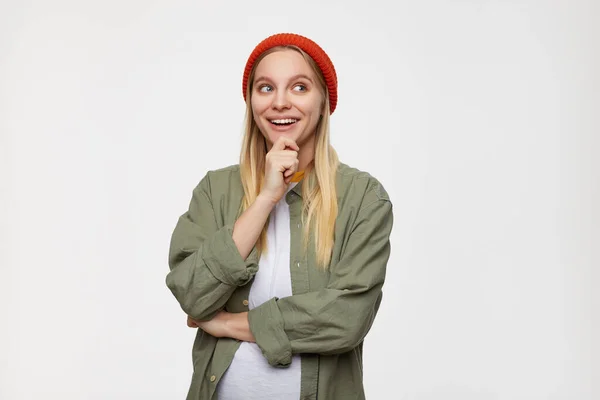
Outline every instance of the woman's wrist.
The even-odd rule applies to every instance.
[[[263,192],[260,192],[255,201],[256,205],[260,207],[264,207],[270,211],[277,203],[279,201],[275,197]]]

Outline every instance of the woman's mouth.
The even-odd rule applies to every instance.
[[[287,119],[270,119],[269,121],[271,126],[275,131],[282,132],[287,131],[292,129],[299,120],[297,119],[289,118],[285,118]]]
[[[281,126],[288,126],[293,124],[297,122],[299,120],[295,119],[287,118],[289,119],[275,119],[269,120],[272,125]]]

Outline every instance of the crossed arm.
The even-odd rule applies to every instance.
[[[228,337],[249,342],[255,342],[254,334],[252,334],[248,320],[248,312],[236,313],[230,313],[225,311],[221,311],[217,313],[213,319],[206,321],[197,321],[188,316],[187,325],[192,328],[199,328],[213,336],[218,337]]]

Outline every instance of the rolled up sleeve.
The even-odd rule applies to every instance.
[[[290,365],[292,358],[292,350],[290,340],[287,335],[284,324],[284,319],[277,302],[278,298],[273,298],[250,311],[248,316],[250,328],[254,336],[257,343],[270,365],[278,367]]]
[[[234,286],[242,286],[249,282],[256,272],[258,259],[256,248],[253,248],[246,261],[242,258],[232,237],[233,233],[233,225],[226,225],[213,234],[208,240],[202,256],[203,261],[215,278],[223,283]]]
[[[194,190],[188,211],[180,217],[172,234],[169,253],[169,272],[166,278],[166,283],[185,313],[198,321],[212,318],[225,304],[237,286],[242,286],[250,281],[258,269],[258,253],[255,247],[245,260],[241,256],[233,239],[233,225],[218,226],[211,201],[208,174]]]

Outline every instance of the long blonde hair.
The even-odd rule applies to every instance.
[[[307,251],[309,239],[312,231],[315,245],[317,266],[323,269],[327,269],[330,263],[334,240],[335,223],[338,213],[336,182],[336,174],[339,164],[337,153],[331,145],[329,129],[330,106],[326,82],[318,66],[308,54],[296,46],[278,46],[264,52],[256,61],[249,75],[246,96],[246,115],[244,136],[240,156],[240,169],[241,179],[244,190],[244,196],[241,206],[241,212],[247,209],[256,199],[262,188],[265,170],[265,159],[267,152],[265,139],[254,120],[251,104],[251,98],[256,67],[265,56],[273,52],[284,49],[292,49],[299,52],[309,64],[317,76],[318,86],[324,97],[323,115],[317,125],[316,130],[315,152],[314,159],[305,170],[302,187],[303,207],[302,218],[304,251]],[[261,252],[266,251],[266,236],[268,223],[266,223],[256,245],[257,249]]]

